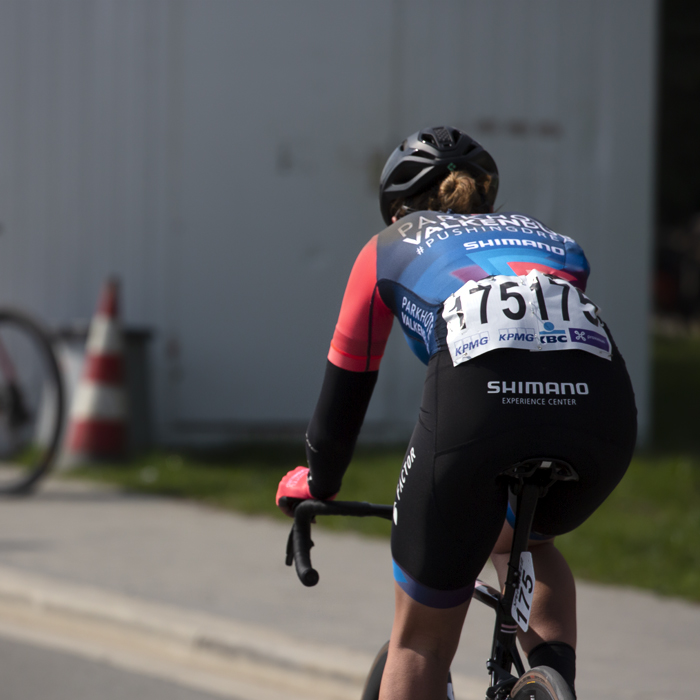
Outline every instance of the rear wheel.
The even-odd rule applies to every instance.
[[[523,674],[513,687],[510,696],[511,700],[576,700],[568,684],[558,672],[548,666],[538,666]]]
[[[64,412],[62,379],[49,335],[37,322],[24,314],[14,310],[0,309],[0,494],[19,494],[29,492],[34,485],[51,467],[59,445]]]
[[[378,700],[381,682],[388,654],[389,642],[387,642],[380,650],[375,658],[366,680],[361,699],[364,700]],[[446,696],[447,700],[454,700],[454,696],[452,684],[451,673],[448,673],[448,678],[446,692]]]
[[[378,700],[381,681],[387,658],[388,652],[389,642],[386,642],[377,654],[367,677],[363,691],[361,696],[362,700]]]

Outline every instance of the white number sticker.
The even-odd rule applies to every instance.
[[[519,584],[514,597],[511,609],[511,614],[517,623],[525,633],[528,629],[535,584],[535,577],[534,568],[532,562],[532,556],[530,552],[522,552],[520,557],[519,574]]]
[[[455,366],[491,350],[503,348],[515,348],[536,351],[579,349],[610,359],[612,348],[607,332],[599,317],[599,308],[578,289],[565,280],[533,270],[526,276],[494,276],[478,281],[469,281],[445,301],[442,314],[447,326],[447,344]]]

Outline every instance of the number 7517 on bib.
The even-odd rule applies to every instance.
[[[609,359],[612,351],[611,343],[597,306],[579,289],[566,280],[534,270],[527,275],[515,276],[499,275],[468,282],[444,302],[442,314],[447,326],[447,344],[455,366],[493,349],[512,348],[534,351],[548,351],[578,349]]]

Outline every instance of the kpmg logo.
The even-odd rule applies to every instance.
[[[566,330],[558,330],[552,322],[544,322],[544,331],[540,331],[540,340],[543,344],[546,343],[550,344],[553,343],[567,343]]]
[[[487,345],[489,342],[489,332],[483,332],[483,333],[466,338],[454,346],[454,356],[455,358],[467,355],[480,347]]]
[[[498,338],[499,342],[508,342],[512,341],[517,342],[534,342],[536,337],[535,333],[535,329],[529,328],[521,328],[515,327],[513,328],[499,329],[499,333]]]

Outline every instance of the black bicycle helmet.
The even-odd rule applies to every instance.
[[[390,156],[383,170],[380,180],[380,206],[382,215],[387,225],[391,224],[390,204],[394,199],[411,197],[424,191],[443,178],[451,171],[462,170],[475,177],[486,174],[492,178],[486,198],[487,204],[493,207],[498,189],[498,170],[494,160],[480,144],[463,132],[453,127],[440,126],[422,130],[408,137]]]

